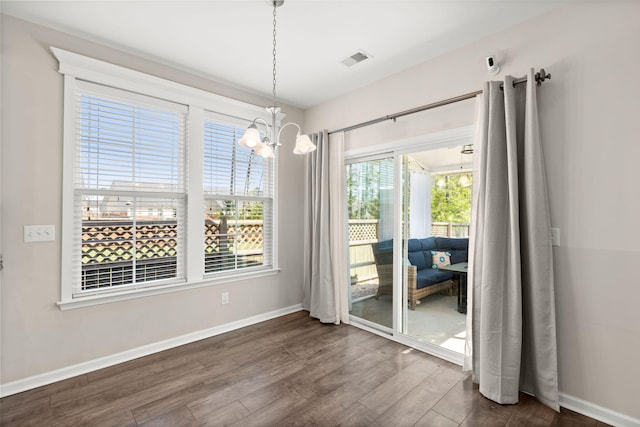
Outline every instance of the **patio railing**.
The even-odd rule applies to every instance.
[[[439,222],[433,222],[431,229],[431,235],[439,237],[455,237],[460,238],[469,236],[469,224],[461,223]]]
[[[178,238],[178,227],[175,220],[141,220],[134,223],[128,220],[111,220],[83,221],[81,250],[82,254],[82,289],[88,289],[115,286],[132,282],[135,263],[136,282],[140,282],[175,277],[177,272]],[[207,220],[204,225],[205,239],[204,243],[205,259],[205,272],[219,271],[231,268],[254,265],[261,263],[263,250],[263,220],[243,220],[231,223],[221,220]]]
[[[377,242],[379,238],[379,220],[370,220],[350,219],[348,224],[349,230],[349,243],[350,275],[352,284],[377,278],[377,272],[375,265],[371,244]],[[431,228],[431,235],[439,237],[469,237],[469,224],[442,222],[433,222]]]

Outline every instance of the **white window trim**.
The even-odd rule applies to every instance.
[[[275,244],[277,229],[277,172],[277,155],[272,161],[272,170],[271,197],[270,197],[272,205],[271,214],[272,219],[271,228],[271,244],[273,249],[271,254],[265,254],[264,260],[269,260],[269,264],[275,267],[279,265],[277,262],[277,252],[275,249]],[[248,126],[249,122],[245,119],[239,119],[215,112],[211,111],[204,111],[204,120],[215,121],[226,124],[231,126],[244,127]],[[258,198],[224,194],[207,194],[203,199],[204,204],[207,199],[243,200],[259,200],[263,198],[259,197]],[[220,276],[223,272],[204,273],[205,279],[210,277],[214,278]],[[202,175],[199,182],[203,182]],[[198,149],[202,152],[203,146]],[[200,209],[201,213],[203,210],[204,205]],[[199,191],[203,193],[202,186]]]
[[[59,63],[59,73],[64,75],[63,169],[61,273],[61,299],[57,304],[61,310],[83,307],[195,288],[215,285],[277,274],[280,270],[278,263],[277,214],[277,162],[274,163],[273,230],[272,242],[273,254],[273,266],[252,271],[233,271],[205,277],[204,273],[203,228],[192,225],[201,223],[204,204],[202,175],[203,153],[203,126],[206,110],[248,120],[260,117],[269,123],[270,113],[264,108],[228,98],[178,83],[56,48],[50,48]],[[187,144],[186,155],[189,172],[187,179],[187,228],[185,250],[185,263],[186,282],[129,289],[74,297],[72,293],[73,233],[73,187],[76,134],[76,106],[75,99],[78,81],[82,80],[146,95],[185,105],[189,108],[186,140]],[[285,115],[280,113],[277,118],[277,127]]]

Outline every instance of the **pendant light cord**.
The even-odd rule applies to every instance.
[[[276,3],[274,0],[273,15],[273,82],[272,80],[273,88],[272,92],[273,94],[273,106],[276,107],[276,14],[277,8]]]

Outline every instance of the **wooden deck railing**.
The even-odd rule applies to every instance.
[[[348,223],[349,231],[349,257],[350,263],[349,267],[351,280],[352,283],[374,279],[377,277],[377,271],[375,265],[371,244],[379,241],[379,220],[370,220],[350,219]],[[433,222],[431,228],[431,235],[438,237],[469,237],[469,224],[442,222]]]
[[[82,289],[87,289],[116,286],[132,282],[135,267],[135,282],[141,282],[176,277],[178,248],[180,243],[178,226],[176,220],[142,220],[134,222],[128,220],[103,220],[83,221],[81,240],[82,266]],[[250,266],[261,262],[263,250],[263,222],[259,220],[243,220],[231,222],[216,219],[205,221],[204,229],[205,272],[213,272],[241,266]]]

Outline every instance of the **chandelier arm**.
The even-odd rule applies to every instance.
[[[267,121],[262,118],[258,117],[252,121],[252,124],[256,124],[258,122],[261,124],[265,125],[267,129],[267,131],[271,132],[271,127],[267,122]]]
[[[282,130],[286,127],[290,125],[296,126],[298,130],[298,134],[302,133],[301,127],[297,124],[293,122],[289,122],[281,126],[277,135],[277,141],[279,141]]]
[[[260,124],[265,126],[266,128],[266,134],[264,138],[263,137],[262,142],[272,147],[272,148],[276,146],[276,145],[272,139],[274,135],[273,129],[275,129],[273,127],[269,125],[267,121],[262,118],[258,117],[252,121],[252,125]]]

